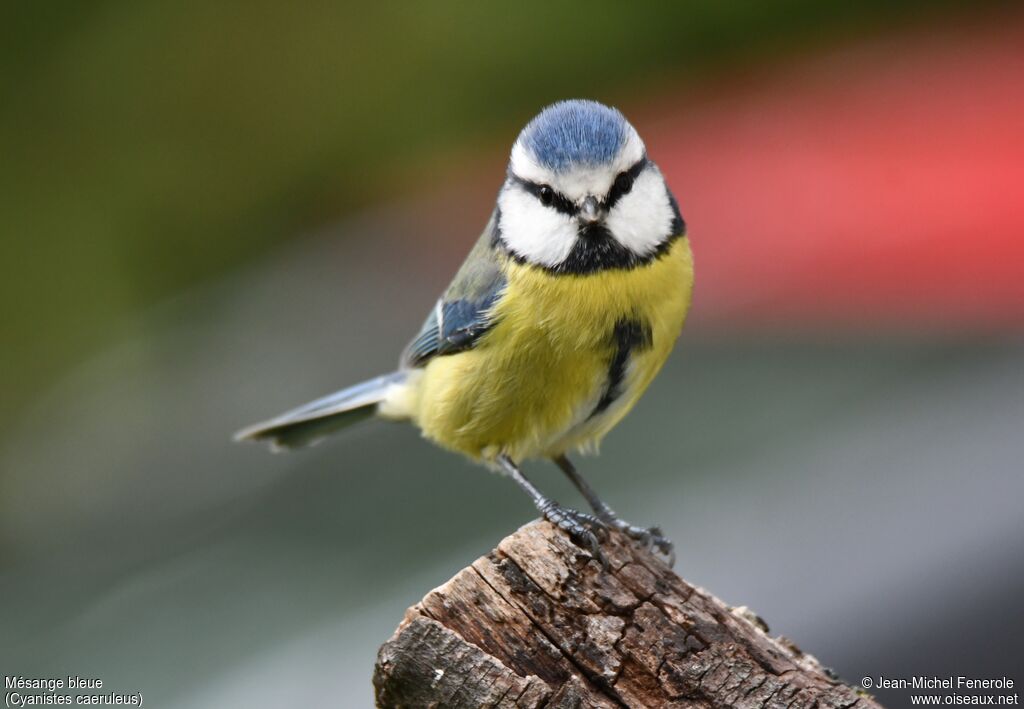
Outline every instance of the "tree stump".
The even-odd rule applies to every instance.
[[[734,707],[803,707],[877,709],[879,704],[836,679],[812,657],[783,638],[770,638],[762,620],[745,608],[733,608],[676,575],[662,561],[616,532],[602,545],[609,562],[608,571],[552,524],[538,520],[525,526],[410,608],[392,638],[380,648],[373,678],[379,707]]]

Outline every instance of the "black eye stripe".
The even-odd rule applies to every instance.
[[[562,194],[545,184],[541,184],[522,178],[510,172],[510,179],[547,206],[552,206],[559,212],[572,216],[576,215],[578,211],[575,203]],[[623,196],[631,191],[636,178],[640,175],[647,166],[649,161],[645,155],[628,169],[617,176],[603,204],[604,209],[611,209],[618,200]],[[547,190],[550,190],[550,203],[548,199]]]
[[[549,186],[526,180],[515,175],[511,175],[511,179],[513,180],[529,193],[548,206],[552,206],[558,211],[570,215],[575,215],[577,210],[575,204],[566,197]],[[551,191],[550,202],[546,197],[542,197],[542,191],[546,188]]]
[[[610,209],[625,195],[629,193],[632,189],[636,179],[648,165],[646,154],[636,163],[627,170],[619,174],[616,178],[605,201],[605,208]]]

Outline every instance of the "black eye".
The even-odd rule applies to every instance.
[[[634,182],[634,176],[628,172],[622,172],[616,178],[614,184],[614,191],[620,194],[624,194],[630,191]]]
[[[539,189],[538,196],[542,204],[546,206],[550,206],[554,199],[554,192],[552,188],[546,185],[542,185]]]

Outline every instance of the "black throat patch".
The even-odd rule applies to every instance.
[[[621,269],[633,269],[649,260],[639,256],[616,240],[608,229],[599,223],[579,227],[578,232],[579,236],[569,254],[554,270],[576,274],[589,274],[606,268]]]
[[[539,268],[553,275],[565,276],[586,275],[608,269],[629,270],[650,264],[667,254],[675,242],[686,235],[686,225],[681,215],[675,198],[669,192],[669,202],[674,214],[669,233],[650,254],[639,255],[622,245],[603,224],[581,225],[578,230],[579,237],[567,257],[557,265],[550,266],[533,263],[510,247],[503,237],[501,229],[501,210],[496,206],[491,235],[491,246],[502,250],[518,263]]]
[[[637,318],[624,318],[615,323],[611,337],[611,342],[614,349],[609,365],[605,390],[588,419],[592,419],[607,409],[621,394],[626,367],[631,354],[649,349],[653,344],[653,337],[650,323]]]

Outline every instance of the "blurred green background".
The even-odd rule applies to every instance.
[[[544,104],[568,96],[602,95],[608,100],[635,101],[660,92],[663,79],[709,81],[729,67],[781,57],[877,29],[956,11],[958,2],[902,2],[823,3],[806,0],[617,4],[517,3],[515,7],[456,2],[391,5],[314,2],[286,8],[275,2],[179,4],[114,1],[4,4],[0,12],[0,201],[6,269],[0,292],[6,310],[0,343],[3,359],[0,422],[6,421],[67,367],[133,329],[135,316],[181,289],[262,257],[273,246],[356,209],[436,184],[451,170],[504,143]]]
[[[389,367],[485,223],[518,129],[544,105],[559,98],[589,96],[621,107],[647,140],[691,223],[698,278],[693,320],[656,386],[583,470],[614,507],[636,522],[661,523],[679,545],[678,571],[731,603],[748,605],[843,675],[1010,674],[1022,666],[1024,620],[1006,614],[1024,591],[1021,422],[1024,418],[1024,254],[1019,203],[1022,15],[1012,3],[743,1],[682,3],[348,4],[100,2],[6,3],[0,9],[0,212],[3,264],[0,363],[0,667],[9,674],[99,676],[111,691],[144,692],[148,707],[369,706],[374,655],[409,606],[535,513],[512,484],[426,444],[408,427],[374,423],[309,451],[282,457],[230,443],[232,430]],[[572,505],[577,502],[555,470],[532,465],[539,486]]]

